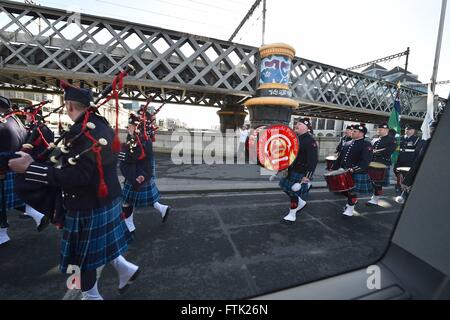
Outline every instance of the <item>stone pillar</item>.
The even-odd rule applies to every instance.
[[[217,112],[220,118],[220,131],[223,133],[230,129],[234,131],[238,128],[243,126],[247,113],[245,111],[243,106],[233,106],[229,105],[221,108],[221,110]]]
[[[292,99],[292,93],[289,87],[289,83],[291,71],[292,61],[295,55],[295,49],[286,44],[277,43],[263,46],[259,49],[260,57],[260,74],[259,85],[256,92],[256,97],[246,101],[245,105],[249,111],[250,117],[251,127],[256,128],[260,126],[269,125],[280,124],[288,126],[294,108],[298,107],[298,102]]]

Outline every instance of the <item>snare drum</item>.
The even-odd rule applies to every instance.
[[[410,170],[412,168],[408,167],[400,167],[396,168],[396,170],[403,174],[407,174]]]
[[[334,162],[337,160],[337,156],[333,155],[329,156],[325,158],[326,162],[326,169],[329,171],[331,171],[333,167]]]
[[[372,162],[369,164],[368,173],[369,176],[373,182],[381,182],[384,180],[386,172],[387,166],[382,163],[376,162]]]
[[[399,178],[399,183],[402,184],[404,179],[409,172],[411,168],[409,167],[397,167],[396,170],[397,173]],[[397,199],[396,201],[398,202]]]
[[[353,189],[355,184],[353,179],[352,174],[349,170],[339,169],[340,170],[331,171],[324,174],[325,179],[327,183],[328,189],[332,192],[343,192]]]

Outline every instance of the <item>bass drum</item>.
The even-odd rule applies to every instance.
[[[289,127],[282,125],[273,125],[271,126],[261,126],[252,131],[249,136],[248,150],[251,163],[256,163],[262,167],[271,171],[281,171],[289,168],[296,159],[299,149],[299,143],[296,133]]]

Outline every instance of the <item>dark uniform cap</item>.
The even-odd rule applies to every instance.
[[[310,118],[302,118],[298,120],[299,123],[303,123],[305,125],[311,130],[312,130],[312,124]]]
[[[346,128],[346,130],[353,130],[354,126],[355,125],[348,125]]]
[[[405,130],[413,129],[414,130],[418,130],[417,126],[411,124],[407,124],[405,127]]]
[[[64,81],[61,81],[61,86],[65,91],[64,100],[69,101],[75,101],[79,102],[85,106],[89,108],[91,101],[93,101],[92,91],[89,89],[76,87]]]
[[[387,123],[382,123],[378,125],[378,128],[389,129],[389,127]]]
[[[0,97],[0,108],[5,109],[9,109],[11,105],[10,100],[8,98],[1,96]]]
[[[368,131],[365,124],[363,123],[359,124],[357,124],[353,125],[353,130],[357,130],[363,132],[365,134],[367,134]]]
[[[137,125],[140,123],[140,118],[136,115],[132,113],[129,115],[128,124],[132,124]]]

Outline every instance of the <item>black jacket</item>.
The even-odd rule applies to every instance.
[[[373,154],[373,148],[372,144],[364,139],[360,139],[358,140],[354,140],[348,145],[344,146],[336,161],[334,162],[333,169],[336,170],[340,168],[349,169],[353,169],[355,173],[366,173],[369,165],[372,160]]]
[[[408,137],[404,136],[401,138],[400,145],[400,151],[396,166],[397,167],[410,167],[412,164],[415,158],[416,150],[419,144],[421,139],[418,137],[414,135],[415,136]]]
[[[351,143],[352,139],[353,138],[346,136],[342,136],[344,137],[341,137],[340,141],[336,149],[336,153],[340,153],[342,151],[343,147]]]
[[[119,156],[119,167],[126,181],[132,185],[137,190],[141,185],[136,181],[136,177],[143,176],[145,179],[144,183],[151,180],[153,167],[153,157],[152,142],[149,138],[146,142],[143,137],[136,135],[134,136],[128,135],[126,143],[122,145],[122,150]]]
[[[25,174],[25,180],[31,183],[40,184],[43,186],[57,187],[61,189],[63,193],[63,204],[66,209],[72,211],[87,211],[104,207],[112,203],[116,199],[121,196],[121,188],[117,174],[117,155],[111,149],[114,136],[114,132],[105,119],[99,115],[91,113],[88,121],[95,124],[96,128],[90,131],[93,138],[97,140],[103,138],[107,140],[108,145],[102,148],[100,153],[101,157],[101,166],[103,170],[105,183],[107,187],[108,193],[106,197],[100,197],[99,193],[100,175],[95,154],[91,151],[80,157],[75,165],[68,164],[68,159],[77,155],[83,151],[92,147],[92,143],[84,134],[73,143],[68,153],[63,155],[61,159],[62,168],[56,168],[52,165],[48,163],[32,163],[28,168]],[[84,114],[82,114],[75,122],[64,139],[71,139],[81,131]]]
[[[420,141],[417,146],[414,155],[414,159],[410,168],[410,170],[403,180],[403,184],[409,187],[413,185],[415,178],[420,167],[422,161],[426,153],[430,140],[430,139],[426,140],[420,140]]]
[[[391,160],[391,156],[396,149],[397,147],[397,142],[395,138],[389,135],[385,136],[374,140],[373,145],[374,152],[373,154],[373,160],[371,161],[382,163],[388,166],[392,164]],[[381,150],[379,149],[383,149],[385,150],[379,152],[375,152],[377,150]]]
[[[296,159],[293,163],[289,169],[289,172],[296,172],[304,174],[307,178],[311,179],[313,175],[317,165],[318,161],[318,148],[317,143],[313,137],[310,133],[305,133],[305,134],[298,136],[299,144],[299,151]]]
[[[14,116],[7,118],[6,123],[0,123],[0,152],[15,152],[20,150],[25,141],[26,134],[26,130],[20,120]],[[0,171],[4,172],[8,170],[8,159],[4,158],[0,158]]]

